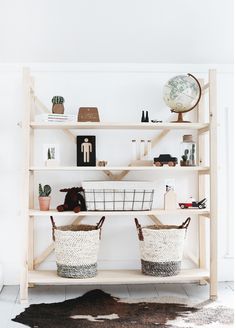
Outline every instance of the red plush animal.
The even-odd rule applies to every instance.
[[[81,187],[74,187],[72,188],[67,188],[59,190],[62,192],[67,192],[67,195],[66,193],[64,204],[57,206],[57,210],[60,212],[67,211],[73,211],[76,213],[80,212],[81,211],[85,211],[87,210],[85,200],[83,194],[83,188]]]

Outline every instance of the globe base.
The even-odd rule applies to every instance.
[[[178,113],[178,120],[176,121],[171,121],[171,123],[192,123],[189,121],[184,121],[183,118],[183,113],[181,112],[182,113]],[[174,110],[171,111],[174,112]]]

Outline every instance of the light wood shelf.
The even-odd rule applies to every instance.
[[[182,130],[194,130],[209,129],[209,123],[173,123],[169,122],[163,123],[127,123],[91,122],[65,122],[61,123],[53,122],[30,122],[30,126],[35,129],[90,129],[115,130],[119,129],[124,130],[124,129],[131,130],[159,130],[170,129],[177,130],[175,129]]]
[[[66,166],[51,167],[43,166],[31,166],[28,170],[35,171],[127,171],[148,171],[161,172],[165,171],[172,172],[190,172],[194,171],[199,172],[197,171],[209,172],[209,167],[193,166],[195,167],[180,166],[170,167],[166,165],[162,167],[152,166],[108,166],[104,167],[92,166],[88,167]]]
[[[72,211],[62,212],[58,212],[56,209],[47,211],[41,211],[38,209],[30,209],[29,211],[29,215],[32,216],[49,217],[47,216],[64,217],[73,217],[84,216],[88,217],[95,216],[129,216],[136,217],[134,216],[159,215],[181,215],[185,216],[190,215],[196,215],[209,216],[210,213],[208,209],[179,209],[173,210],[155,209],[148,211],[82,211],[78,213],[76,213]]]
[[[216,70],[209,70],[208,81],[199,80],[203,87],[203,96],[208,92],[207,108],[202,97],[198,105],[197,114],[197,123],[176,123],[166,122],[160,123],[86,122],[35,122],[35,107],[39,108],[45,112],[50,112],[35,94],[34,81],[28,68],[24,68],[23,75],[25,116],[22,125],[25,140],[23,152],[25,157],[24,183],[22,193],[22,214],[25,237],[23,245],[24,260],[23,258],[20,291],[21,302],[27,301],[29,284],[60,284],[64,285],[121,284],[138,284],[178,282],[205,281],[210,282],[209,297],[214,300],[217,296],[217,161],[217,117]],[[198,258],[187,249],[185,251],[189,258],[195,265],[196,269],[182,270],[179,275],[171,277],[154,277],[143,275],[140,270],[101,270],[96,277],[88,279],[72,279],[58,277],[55,271],[37,271],[36,269],[54,250],[54,243],[49,244],[37,258],[34,251],[35,217],[43,218],[48,216],[63,217],[73,217],[73,224],[79,224],[84,217],[103,216],[119,216],[132,217],[145,215],[156,224],[161,224],[160,216],[170,215],[175,216],[195,216],[198,221]],[[205,197],[205,185],[209,174],[210,204],[210,209],[177,209],[169,212],[163,209],[154,209],[150,211],[130,211],[112,212],[108,211],[98,212],[58,212],[54,209],[46,212],[39,211],[34,203],[35,172],[61,172],[66,174],[70,172],[91,171],[104,172],[109,178],[117,181],[123,179],[130,171],[160,173],[165,177],[172,173],[177,175],[179,172],[196,174],[198,179],[197,187],[199,199]],[[124,166],[89,167],[66,166],[50,167],[33,165],[34,161],[34,155],[33,148],[35,140],[35,132],[37,130],[52,130],[59,129],[75,143],[76,130],[129,130],[152,131],[157,132],[152,139],[152,147],[156,145],[173,130],[196,131],[196,136],[198,148],[198,159],[202,166],[188,167],[170,167],[166,165],[162,167],[150,166],[137,167],[128,165]],[[208,231],[205,226],[206,218],[210,218],[209,223],[210,249],[209,272],[205,269],[207,265],[207,251],[206,235]],[[205,145],[209,144],[209,168],[205,158],[206,152]],[[205,133],[209,133],[209,138],[205,139]],[[112,171],[122,171],[117,173]],[[206,121],[210,123],[202,123]]]
[[[38,284],[45,284],[68,285],[83,285],[104,284],[108,285],[123,284],[142,284],[165,283],[183,282],[190,281],[199,281],[200,279],[209,280],[209,271],[201,269],[196,269],[191,269],[181,270],[180,274],[176,276],[164,277],[157,277],[149,276],[142,274],[140,270],[106,270],[98,271],[97,276],[92,278],[78,279],[64,278],[57,276],[56,271],[44,271],[40,270],[36,271],[29,271],[29,283]]]

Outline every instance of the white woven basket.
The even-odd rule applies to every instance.
[[[101,234],[101,228],[105,218],[103,216],[97,225],[71,225],[56,227],[52,217],[51,218],[53,229],[53,238],[55,242],[55,253],[57,265],[57,274],[62,277],[73,278],[87,278],[94,277],[97,272],[97,260]]]
[[[177,275],[180,271],[183,254],[186,231],[191,219],[189,217],[182,225],[178,226],[173,225],[169,225],[151,226],[141,227],[137,219],[135,221],[138,232],[140,246],[141,260],[142,272],[145,274],[155,276],[170,276]]]

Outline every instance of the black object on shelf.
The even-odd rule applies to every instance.
[[[77,136],[77,166],[96,166],[96,137],[94,136]]]
[[[155,157],[154,160],[154,165],[157,166],[164,166],[162,165],[167,164],[169,166],[176,166],[174,165],[178,164],[178,159],[175,157],[173,157],[169,154],[160,154],[159,157]]]
[[[142,109],[142,113],[141,122],[146,122],[145,119],[144,109],[143,111]]]
[[[146,113],[145,122],[149,122],[149,118],[148,111],[146,111]]]

